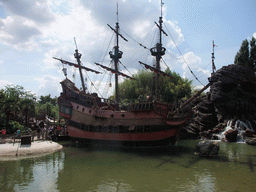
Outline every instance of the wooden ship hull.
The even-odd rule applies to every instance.
[[[67,130],[69,135],[73,140],[90,144],[116,145],[124,147],[164,147],[175,144],[180,128],[192,117],[192,111],[188,110],[187,112],[177,113],[173,116],[169,117],[173,106],[169,104],[157,102],[144,102],[130,105],[127,110],[116,110],[116,105],[111,103],[109,100],[99,98],[92,94],[85,94],[77,89],[71,81],[67,79],[61,82],[63,91],[58,99],[60,110],[59,114],[67,120]]]

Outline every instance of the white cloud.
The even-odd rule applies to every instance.
[[[45,75],[41,78],[34,79],[40,83],[39,89],[38,87],[37,94],[38,96],[42,95],[46,95],[51,94],[52,97],[57,96],[59,95],[61,91],[61,87],[60,83],[61,79],[58,77],[56,77],[48,75]]]
[[[5,86],[13,84],[13,83],[10,82],[6,80],[1,80],[0,78],[0,89],[4,89],[5,87]]]
[[[54,20],[54,16],[50,11],[47,0],[25,0],[27,1],[14,0],[8,1],[8,0],[2,2],[6,9],[13,14],[21,17],[26,18],[40,24],[44,24],[50,22]]]
[[[24,48],[35,47],[36,43],[33,39],[33,37],[40,35],[41,33],[36,27],[31,25],[31,23],[27,22],[26,23],[26,19],[20,17],[14,16],[8,16],[8,17],[4,19],[0,19],[0,21],[2,25],[0,29],[0,37],[1,41],[14,46],[16,48]]]
[[[50,10],[46,0],[36,1],[38,0],[29,0],[25,1],[13,0],[11,1],[3,1],[2,4],[4,7],[7,14],[7,18],[0,18],[0,40],[6,44],[12,46],[16,49],[30,50],[34,50],[38,49],[38,45],[36,37],[41,37],[42,33],[40,28],[46,27],[46,25],[55,20],[55,16]]]
[[[62,67],[56,59],[55,61],[52,57],[61,58],[75,63],[76,61],[73,55],[75,50],[74,37],[76,37],[79,52],[83,54],[82,59],[83,65],[90,68],[97,69],[93,62],[101,62],[109,64],[110,60],[108,53],[114,45],[114,43],[109,44],[113,31],[106,26],[109,24],[114,28],[117,20],[116,15],[116,3],[101,0],[97,1],[82,1],[76,0],[72,1],[64,0],[32,0],[27,0],[23,5],[27,5],[27,9],[23,7],[21,2],[17,0],[12,0],[11,3],[4,3],[6,8],[7,17],[0,20],[0,40],[17,49],[34,50],[39,52],[45,58],[38,62],[43,77],[35,79],[41,84],[38,89],[37,93],[41,95],[49,93],[56,95],[60,91],[59,78],[51,76],[49,70],[59,72]],[[157,42],[152,40],[154,36],[157,40],[157,28],[153,21],[158,21],[160,14],[159,2],[146,0],[138,1],[134,0],[126,1],[119,1],[119,22],[122,35],[126,37],[129,41],[128,43],[120,39],[119,43],[120,49],[124,53],[121,62],[129,68],[129,71],[134,72],[141,68],[138,62],[140,60],[151,65],[152,58],[149,51],[138,46],[137,42],[144,44],[149,48]],[[163,43],[167,49],[165,57],[165,61],[170,68],[179,64],[184,63],[172,50],[175,46],[170,37],[163,37]],[[168,31],[164,28],[167,33],[171,33],[176,44],[179,45],[185,41],[177,22],[163,19]],[[189,64],[201,62],[199,57],[191,52],[187,52],[184,56]],[[162,12],[167,13],[165,6]],[[165,64],[161,69],[165,70]],[[188,70],[183,67],[185,73]],[[106,85],[107,80],[102,83]],[[68,74],[71,74],[69,67]],[[100,90],[105,89],[101,86]],[[124,68],[120,66],[121,71]],[[126,71],[122,71],[129,75]],[[129,38],[130,35],[133,39]]]
[[[194,69],[198,67],[201,62],[201,58],[193,53],[194,52],[187,52],[187,53],[182,56],[184,57],[180,56],[178,58],[180,63],[184,63],[182,64],[183,74],[183,78],[187,78],[190,73],[190,69]]]
[[[134,24],[134,25],[133,29],[134,27],[133,34],[136,35],[138,37],[142,38],[146,38],[144,37],[148,34],[148,30],[149,32],[151,25],[152,27],[152,22],[147,20],[138,20],[140,21],[136,21]]]
[[[54,47],[59,45],[59,41],[57,40],[48,39],[46,40],[42,40],[41,43],[42,46],[47,48],[50,47]]]
[[[201,73],[202,73],[208,77],[212,76],[211,75],[211,71],[207,69],[207,70],[200,67],[199,66],[197,71]]]
[[[172,21],[168,20],[170,21],[166,21],[165,25],[167,26],[166,32],[169,33],[167,34],[172,36],[170,37],[169,38],[167,43],[167,47],[176,48],[176,44],[178,46],[180,44],[185,41],[184,36],[181,31],[181,28],[178,27],[178,22],[176,21]],[[172,30],[169,30],[170,29]]]
[[[256,38],[256,32],[254,33],[253,34],[254,38]]]

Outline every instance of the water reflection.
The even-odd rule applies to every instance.
[[[256,153],[254,147],[242,144],[220,143],[220,153],[219,157],[210,159],[206,158],[200,158],[193,154],[196,145],[198,141],[182,141],[168,151],[151,150],[149,151],[137,151],[103,150],[99,149],[95,150],[89,150],[86,148],[79,148],[66,145],[63,150],[44,157],[5,162],[0,162],[0,191],[85,191],[96,192],[109,191],[188,191],[254,191],[256,186],[255,182],[256,176],[254,171],[256,164]]]
[[[15,161],[6,161],[0,162],[0,187],[1,191],[50,191],[56,187],[56,182],[58,178],[58,172],[63,169],[63,164],[65,155],[63,151],[56,153],[38,158],[23,159]]]

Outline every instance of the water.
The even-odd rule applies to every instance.
[[[227,123],[226,127],[225,127],[224,131],[216,134],[212,134],[216,136],[217,136],[218,140],[222,140],[225,139],[225,134],[228,130],[233,129],[238,130],[237,139],[237,143],[243,143],[245,142],[243,134],[244,134],[245,130],[250,130],[248,131],[254,132],[254,129],[253,129],[251,124],[250,121],[247,120],[244,122],[240,120],[236,120],[234,124],[234,127],[232,127],[232,122],[233,124],[232,120],[229,120]]]
[[[220,143],[220,152],[218,157],[210,159],[208,158],[201,158],[193,154],[196,145],[199,141],[188,140],[186,141],[179,141],[177,145],[172,147],[170,151],[163,151],[159,150],[145,151],[95,150],[89,150],[85,148],[73,147],[66,143],[63,150],[46,156],[35,158],[12,161],[0,161],[0,191],[66,191],[77,191],[102,192],[106,191],[114,192],[135,191],[144,192],[191,191],[224,191],[229,192],[248,191],[246,192],[255,191],[256,185],[255,164],[256,166],[256,151],[255,147],[245,144],[229,143]]]

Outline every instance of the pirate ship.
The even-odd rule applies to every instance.
[[[84,70],[99,74],[100,72],[81,65],[81,55],[76,48],[74,56],[78,63],[74,63],[53,57],[65,64],[78,68],[82,85],[82,90],[78,89],[72,81],[67,78],[66,70],[64,67],[64,71],[66,78],[61,83],[63,91],[58,99],[59,107],[59,114],[67,120],[67,129],[70,137],[75,141],[82,141],[91,145],[98,144],[111,145],[117,145],[123,147],[164,147],[175,144],[179,130],[191,117],[193,113],[189,104],[193,99],[208,87],[208,85],[192,98],[180,105],[172,103],[159,102],[159,75],[171,77],[170,75],[160,70],[160,61],[166,50],[162,44],[162,34],[166,34],[161,26],[163,25],[162,12],[158,23],[155,22],[159,32],[159,41],[154,47],[150,49],[151,54],[156,60],[156,66],[151,66],[139,61],[139,63],[155,73],[155,81],[156,93],[154,101],[141,102],[130,104],[125,110],[119,107],[119,91],[118,76],[123,76],[127,78],[134,79],[134,78],[123,73],[118,68],[119,61],[122,57],[123,52],[119,50],[119,38],[128,41],[119,33],[119,23],[117,22],[114,29],[109,25],[110,29],[114,31],[116,38],[114,49],[108,53],[114,64],[114,68],[110,68],[98,63],[94,63],[105,70],[111,71],[115,76],[115,101],[105,98],[98,97],[96,93],[89,94],[86,90],[82,70]]]

